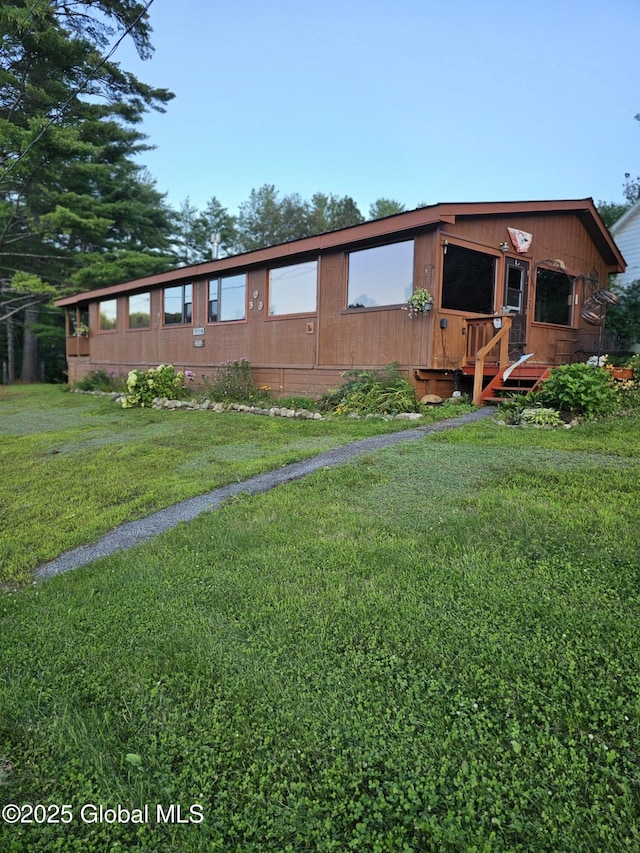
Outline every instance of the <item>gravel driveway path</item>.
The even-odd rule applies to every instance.
[[[255,494],[267,491],[277,486],[303,477],[319,469],[340,465],[360,455],[406,441],[417,440],[429,434],[455,428],[491,415],[496,411],[491,407],[485,407],[459,417],[394,433],[366,438],[319,454],[306,460],[281,467],[223,487],[181,502],[143,518],[120,525],[90,545],[80,546],[37,568],[34,572],[34,580],[43,580],[90,563],[98,558],[131,548],[175,526],[183,521],[188,521],[205,512],[214,511],[232,496],[242,493]]]

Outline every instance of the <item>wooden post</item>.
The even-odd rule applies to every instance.
[[[500,330],[475,354],[474,384],[473,387],[473,401],[474,405],[482,405],[482,396],[485,360],[487,355],[495,346],[499,345],[499,370],[503,371],[508,364],[508,351],[509,335],[512,323],[511,317],[503,315]]]

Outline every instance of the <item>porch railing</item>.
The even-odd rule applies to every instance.
[[[511,316],[506,315],[496,316],[469,318],[465,321],[466,337],[466,350],[464,365],[474,364],[473,403],[478,406],[481,402],[485,362],[489,360],[498,364],[499,370],[506,368],[509,362],[508,355],[509,338],[512,322]]]

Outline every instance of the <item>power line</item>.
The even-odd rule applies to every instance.
[[[23,20],[17,22],[17,27],[9,39],[14,39],[17,37],[22,44],[21,32],[23,28],[29,21],[35,11],[39,6],[49,2],[49,0],[36,0],[31,7],[25,9],[25,15]]]
[[[106,63],[113,55],[122,42],[144,16],[148,11],[154,0],[148,0],[147,4],[138,16],[125,30],[109,51],[93,69],[89,73],[81,84],[51,118],[44,127],[26,148],[0,176],[0,184],[40,140],[52,125],[62,118],[69,107],[75,99],[86,87],[96,74]]]

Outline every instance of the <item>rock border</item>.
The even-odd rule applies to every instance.
[[[263,407],[234,403],[215,402],[208,400],[200,401],[194,398],[190,400],[174,400],[159,396],[152,401],[151,408],[159,409],[195,411],[211,411],[215,413],[232,412],[241,412],[264,416],[309,420],[324,420],[325,416],[321,412],[304,409],[295,409],[274,406],[268,407]],[[369,419],[378,418],[384,420],[419,421],[423,418],[423,414],[419,412],[405,412],[394,415],[373,414],[361,415],[354,413],[350,413],[345,416],[352,419]],[[122,392],[90,391],[71,388],[70,392],[88,395],[108,397],[115,402],[121,404],[128,395]],[[464,398],[451,398],[457,400],[464,401]]]

